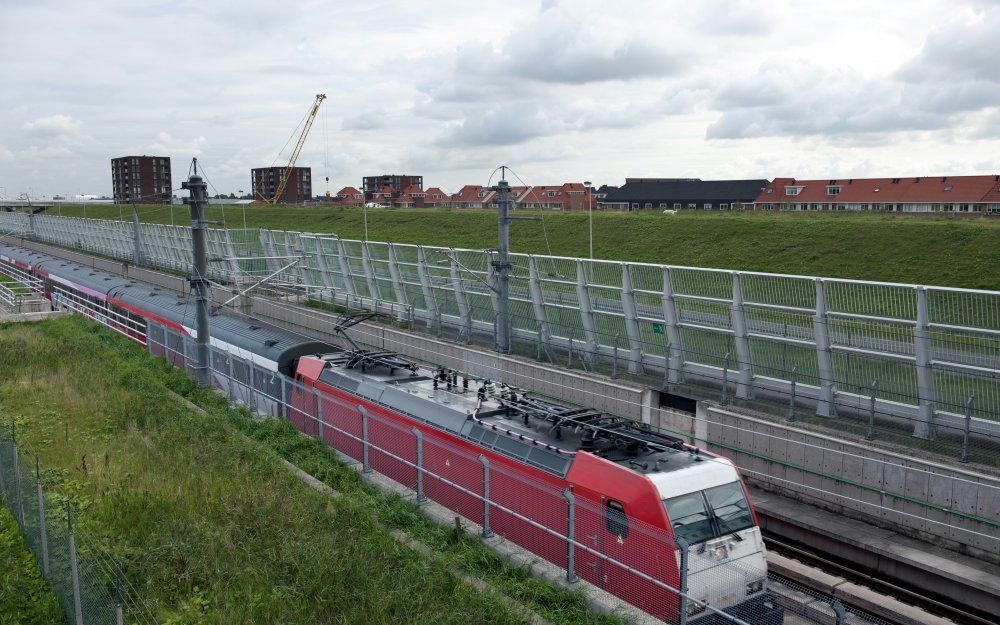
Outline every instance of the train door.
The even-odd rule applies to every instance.
[[[635,581],[621,564],[632,565],[630,554],[634,551],[634,543],[639,539],[630,532],[629,521],[624,504],[619,500],[607,497],[601,497],[602,524],[600,528],[604,545],[604,552],[612,561],[605,564],[603,574],[603,587],[614,594],[621,596]]]

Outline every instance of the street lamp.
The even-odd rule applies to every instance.
[[[585,181],[584,184],[587,190],[588,201],[589,229],[589,255],[590,259],[593,259],[593,232],[592,209],[592,194],[590,193],[591,181]]]

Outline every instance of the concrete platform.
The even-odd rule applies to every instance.
[[[913,538],[842,516],[833,514],[803,503],[751,487],[751,493],[763,530],[785,540],[804,545],[877,574],[900,585],[908,586],[938,600],[991,614],[1000,614],[1000,566],[944,549]],[[829,588],[830,593],[835,595],[835,588]]]

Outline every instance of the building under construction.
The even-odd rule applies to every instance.
[[[298,204],[311,201],[313,197],[312,186],[311,167],[292,167],[286,184],[279,197],[276,197],[277,190],[286,167],[275,167],[255,168],[251,170],[251,187],[258,199],[273,203],[288,204]]]

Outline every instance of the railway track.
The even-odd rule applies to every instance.
[[[902,615],[897,607],[917,608],[927,614],[946,619],[958,625],[996,625],[997,621],[987,615],[977,614],[902,586],[884,578],[861,570],[857,567],[836,561],[805,546],[786,541],[771,534],[765,534],[764,539],[769,551],[797,560],[808,566],[868,588],[893,600],[874,609],[869,601],[859,601],[849,593],[835,593],[845,606],[856,611],[895,625],[912,625],[925,622],[917,619],[911,614]],[[787,579],[795,585],[802,586],[820,594],[829,595],[829,587],[825,584],[799,575],[789,579],[777,572],[776,577]],[[889,605],[898,601],[897,606]]]

